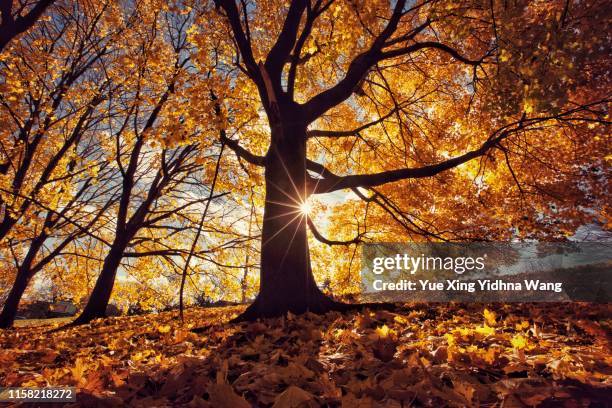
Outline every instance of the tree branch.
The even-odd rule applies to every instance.
[[[24,16],[18,16],[16,19],[12,14],[12,0],[3,0],[0,9],[0,14],[2,18],[2,22],[0,25],[0,53],[8,43],[14,38],[20,34],[31,28],[44,12],[55,0],[39,0],[33,8]]]
[[[257,64],[253,56],[251,45],[244,32],[241,24],[239,11],[234,0],[215,0],[215,5],[222,8],[225,12],[241,55],[245,62],[247,71],[250,77],[259,85],[260,83]]]
[[[282,30],[275,43],[272,47],[266,59],[265,64],[266,69],[274,84],[280,86],[280,80],[283,67],[287,61],[290,53],[294,46],[297,38],[297,33],[302,15],[306,9],[309,0],[292,0],[284,22]],[[275,89],[278,94],[279,89]]]
[[[316,95],[303,105],[306,120],[309,123],[315,120],[325,112],[346,99],[351,95],[354,89],[367,74],[373,65],[375,65],[379,58],[386,41],[390,38],[395,31],[403,14],[403,10],[407,0],[398,0],[387,25],[374,41],[367,51],[357,56],[350,64],[345,77],[334,86]]]
[[[479,66],[490,53],[485,54],[482,58],[475,60],[470,59],[460,54],[458,51],[451,47],[442,43],[429,41],[424,42],[419,42],[406,47],[403,47],[382,52],[379,60],[382,60],[410,54],[417,51],[425,49],[438,49],[450,55],[455,59],[466,64],[474,66]]]
[[[408,168],[378,172],[380,173],[339,176],[331,172],[322,165],[311,160],[307,160],[307,169],[319,173],[324,179],[318,179],[310,178],[309,183],[309,191],[315,194],[327,193],[347,188],[366,187],[372,187],[400,180],[431,177],[467,162],[475,158],[483,156],[491,149],[499,146],[500,142],[518,131],[525,130],[530,126],[543,123],[551,120],[560,122],[589,121],[594,121],[605,124],[607,121],[600,119],[584,118],[573,114],[590,110],[592,106],[608,102],[604,100],[581,106],[553,116],[547,116],[528,118],[524,115],[520,120],[508,124],[496,130],[489,137],[479,148],[436,164],[413,168]]]
[[[220,139],[222,143],[223,143],[233,150],[238,157],[243,159],[252,164],[259,166],[265,166],[266,160],[264,156],[259,156],[252,153],[246,149],[241,146],[236,140],[231,139],[226,136],[225,132],[220,132]]]
[[[301,58],[301,52],[303,47],[311,33],[315,21],[326,9],[330,7],[333,2],[333,0],[323,5],[321,0],[318,0],[312,9],[307,1],[307,15],[304,27],[298,38],[291,57],[291,61],[288,73],[287,84],[287,94],[289,98],[293,99],[294,94],[297,71],[298,66],[314,54],[307,54],[305,58]]]
[[[354,129],[345,131],[338,131],[315,129],[307,131],[307,137],[346,137],[355,135],[365,130],[382,122],[393,115],[401,109],[401,106],[397,106],[386,114],[373,121],[360,126]]]
[[[311,218],[307,216],[307,224],[313,235],[317,240],[323,243],[331,246],[338,245],[342,245],[346,246],[354,244],[361,243],[362,242],[361,237],[361,233],[351,240],[344,241],[336,240],[331,240],[326,238],[322,235],[320,233],[316,228]]]

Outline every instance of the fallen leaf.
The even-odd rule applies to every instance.
[[[314,408],[320,406],[316,402],[313,395],[296,386],[289,386],[287,389],[277,396],[272,407],[273,408]]]
[[[212,406],[216,408],[250,408],[251,405],[241,396],[235,393],[235,392],[231,385],[227,384],[213,384],[208,387],[209,400]]]

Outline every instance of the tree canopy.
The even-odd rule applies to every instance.
[[[5,302],[2,324],[10,324],[26,287],[35,292],[32,281],[44,280],[52,295],[87,303],[81,321],[104,315],[110,297],[125,307],[162,309],[177,303],[179,287],[190,301],[253,300],[260,281],[260,293],[247,318],[294,311],[325,311],[339,306],[322,293],[342,295],[359,290],[358,243],[382,241],[565,240],[586,224],[609,230],[609,169],[610,37],[600,29],[610,24],[605,1],[455,1],[309,0],[123,1],[60,0],[28,6],[4,2],[1,29],[20,34],[2,37],[0,84],[0,259]],[[28,19],[22,30],[13,26]]]

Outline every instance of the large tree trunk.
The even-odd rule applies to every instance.
[[[23,261],[17,270],[15,281],[7,298],[0,315],[0,328],[7,328],[11,327],[15,319],[21,299],[31,279],[40,268],[33,269],[34,260],[39,252],[47,237],[44,233],[33,239],[26,255]]]
[[[102,268],[95,285],[91,293],[88,301],[83,311],[79,316],[71,325],[85,324],[96,318],[101,318],[106,316],[106,310],[109,303],[113,288],[117,271],[122,259],[128,241],[123,240],[115,241],[104,261]]]
[[[30,281],[29,271],[19,267],[15,281],[7,298],[0,314],[0,328],[9,328],[13,325],[18,309],[20,301]]]
[[[306,186],[306,145],[305,128],[288,125],[272,129],[272,143],[267,156],[265,173],[266,191],[262,234],[260,284],[259,294],[254,302],[237,320],[252,320],[262,317],[275,317],[291,312],[297,314],[307,312],[322,313],[341,306],[321,292],[317,286],[311,270],[308,245],[306,215],[300,211],[300,206],[308,197]]]
[[[0,240],[7,236],[11,229],[14,225],[16,221],[11,217],[7,214],[5,214],[4,218],[0,224]],[[5,211],[6,213],[6,208]]]

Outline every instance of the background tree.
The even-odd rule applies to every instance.
[[[187,124],[179,106],[184,102],[183,96],[185,84],[189,62],[187,32],[192,18],[189,12],[184,13],[169,9],[146,8],[147,3],[141,3],[135,11],[141,24],[123,39],[124,58],[115,75],[132,79],[123,84],[121,94],[113,101],[119,114],[112,116],[107,124],[109,135],[115,140],[114,147],[108,146],[117,169],[117,179],[121,180],[119,198],[111,241],[99,275],[84,309],[73,324],[80,324],[105,315],[119,267],[125,257],[137,258],[154,256],[185,257],[180,293],[181,300],[187,272],[192,259],[202,257],[196,246],[204,221],[186,225],[180,219],[184,212],[203,204],[207,208],[213,200],[225,194],[214,194],[194,179],[201,167],[200,159],[206,159],[206,150],[214,147],[209,143],[197,143],[202,130]],[[180,232],[196,226],[196,237],[192,246],[176,242]],[[212,252],[213,248],[207,248],[206,252]],[[161,230],[161,234],[150,231]]]
[[[8,125],[2,130],[1,149],[0,221],[3,279],[7,284],[0,321],[2,327],[10,327],[16,315],[18,304],[35,275],[43,282],[53,286],[55,294],[79,303],[94,286],[97,271],[107,284],[98,286],[90,300],[104,313],[118,270],[126,277],[117,294],[117,302],[129,301],[148,308],[171,304],[172,294],[156,292],[156,282],[167,281],[165,292],[178,290],[175,280],[185,264],[189,266],[187,288],[192,298],[207,280],[219,287],[227,286],[224,279],[203,269],[212,261],[217,268],[238,267],[225,264],[223,253],[243,245],[244,235],[223,226],[223,217],[230,217],[235,205],[228,203],[221,209],[213,206],[208,214],[216,223],[199,224],[201,209],[209,198],[207,157],[218,157],[216,140],[207,141],[200,136],[210,129],[197,129],[185,122],[186,111],[195,111],[186,106],[188,63],[186,31],[192,18],[190,14],[165,9],[146,1],[131,4],[85,2],[57,3],[50,11],[51,18],[17,41],[4,58],[2,108],[3,121]],[[192,261],[185,262],[190,250],[187,244],[198,227],[208,236],[193,249]],[[100,297],[101,286],[108,291]]]
[[[103,210],[91,211],[88,207],[91,202],[108,193],[104,186],[106,165],[99,162],[103,155],[98,139],[92,134],[101,118],[99,106],[113,92],[112,85],[102,75],[108,55],[107,44],[122,31],[120,26],[109,29],[104,6],[84,8],[77,4],[69,6],[57,5],[53,20],[42,23],[24,37],[3,60],[3,92],[0,113],[6,124],[1,133],[0,216],[0,248],[14,263],[15,279],[0,316],[0,326],[9,327],[14,319],[19,301],[33,276],[58,256],[69,243],[77,237],[93,233],[93,227]],[[6,269],[13,270],[12,265],[6,265]],[[56,71],[48,71],[51,65]]]

